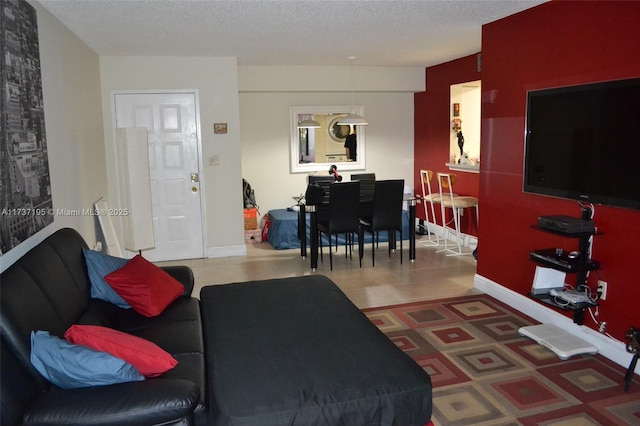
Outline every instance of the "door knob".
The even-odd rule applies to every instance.
[[[194,182],[199,182],[199,175],[196,173],[191,173],[191,181]]]

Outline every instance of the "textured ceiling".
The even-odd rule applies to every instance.
[[[544,0],[341,0],[335,1],[291,0],[40,0],[38,1],[100,56],[237,56],[239,65],[346,65],[348,56],[357,56],[356,65],[426,67],[481,51],[481,25],[541,4]]]

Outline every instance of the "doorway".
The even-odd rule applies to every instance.
[[[200,180],[201,160],[201,145],[198,91],[177,91],[157,92],[135,91],[113,91],[114,122],[116,128],[141,127],[147,128],[153,223],[155,238],[155,248],[144,252],[144,257],[151,261],[179,260],[204,257],[205,250],[204,246],[202,184]]]

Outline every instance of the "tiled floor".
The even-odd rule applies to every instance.
[[[362,268],[358,268],[357,251],[351,260],[345,258],[343,245],[334,256],[333,271],[330,271],[327,247],[324,252],[324,263],[319,262],[316,272],[311,271],[309,258],[301,259],[300,249],[282,250],[275,250],[267,243],[247,245],[248,256],[206,259],[198,259],[176,262],[166,262],[161,264],[187,264],[193,269],[196,285],[193,296],[198,296],[202,287],[207,285],[316,274],[322,274],[331,278],[359,308],[383,306],[408,302],[439,299],[477,293],[473,286],[473,278],[476,271],[476,265],[472,256],[447,256],[442,253],[436,253],[436,248],[423,246],[418,235],[416,245],[416,258],[413,263],[408,260],[408,241],[404,241],[403,264],[400,264],[399,251],[392,253],[391,257],[387,257],[387,245],[381,243],[376,252],[376,267],[371,266],[371,245],[366,245]]]

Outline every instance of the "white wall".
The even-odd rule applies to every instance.
[[[305,191],[305,176],[289,173],[289,108],[293,105],[348,105],[352,102],[350,67],[238,67],[235,58],[211,57],[99,57],[42,7],[34,3],[38,14],[46,125],[54,205],[56,209],[88,209],[99,199],[116,200],[111,90],[128,90],[197,89],[199,93],[204,182],[208,257],[245,253],[242,210],[241,178],[246,177],[254,188],[263,214],[273,208],[283,208],[293,204],[291,197]],[[403,178],[410,183],[413,178],[413,92],[424,91],[424,68],[393,68],[353,67],[353,102],[363,105],[370,124],[367,129],[367,171],[376,172],[380,178]],[[96,240],[93,216],[56,217],[55,223],[0,258],[2,270],[59,227],[69,226],[78,230],[91,246]],[[219,122],[228,123],[228,134],[215,136],[212,126]],[[208,166],[209,155],[219,155],[220,166]]]
[[[114,162],[112,149],[113,131],[110,91],[115,90],[140,89],[199,89],[205,188],[208,257],[243,253],[244,248],[241,179],[246,178],[255,190],[262,215],[272,208],[284,208],[294,203],[291,197],[305,191],[305,175],[289,173],[289,108],[293,105],[331,105],[351,103],[350,67],[237,67],[234,58],[162,57],[101,57],[100,62],[108,170],[112,170]],[[413,91],[424,91],[424,70],[419,68],[364,68],[354,68],[354,88],[365,87],[366,91],[353,94],[355,103],[363,104],[370,124],[367,129],[367,170],[374,171],[382,178],[402,178],[411,183],[413,174]],[[212,130],[213,122],[228,122],[229,134],[216,136]],[[219,155],[221,166],[208,166],[209,155]],[[114,177],[109,177],[110,198],[115,199],[116,186]],[[298,92],[303,86],[308,91]]]
[[[306,174],[290,173],[290,106],[303,106],[351,105],[350,67],[239,67],[242,175],[253,186],[262,216],[272,209],[285,208],[296,203],[291,197],[303,193],[306,188]],[[354,83],[353,104],[364,105],[365,116],[369,123],[366,130],[366,172],[375,172],[379,179],[403,178],[409,184],[413,182],[414,136],[414,121],[413,92],[424,91],[424,69],[354,67]],[[347,181],[351,172],[344,172],[344,176]]]
[[[353,80],[353,92],[367,91],[372,92],[420,92],[425,90],[425,69],[414,67],[364,67],[348,65],[344,66],[240,66],[238,72],[239,91],[246,92],[351,92]]]
[[[211,57],[100,57],[103,110],[103,117],[105,125],[104,137],[107,148],[107,170],[115,170],[113,143],[112,90],[130,90],[197,89],[199,93],[202,149],[204,168],[200,171],[204,189],[206,239],[208,248],[207,256],[221,256],[247,253],[244,244],[242,191],[240,165],[240,121],[238,107],[237,68],[235,58]],[[117,200],[117,187],[114,174],[109,174],[109,198]],[[228,123],[228,134],[213,134],[213,123]],[[219,155],[220,165],[210,167],[206,159],[211,155]]]
[[[99,57],[84,44],[54,17],[37,3],[31,3],[37,12],[45,121],[53,201],[53,209],[58,210],[79,210],[92,208],[94,202],[107,193],[106,170],[104,159],[104,150],[100,88]],[[96,243],[95,222],[93,216],[72,216],[59,214],[55,217],[53,223],[29,239],[0,257],[0,270],[4,270],[30,249],[56,230],[65,227],[72,227],[80,232],[90,246]]]

